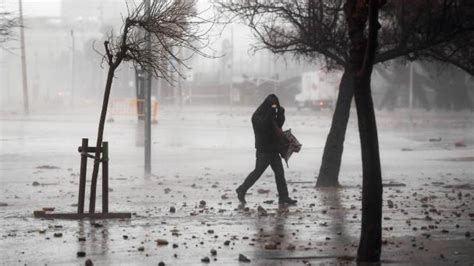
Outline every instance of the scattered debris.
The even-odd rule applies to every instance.
[[[163,245],[168,245],[169,242],[166,240],[162,239],[161,239],[154,240],[158,243],[156,244],[160,246]]]
[[[467,147],[467,146],[463,140],[455,142],[455,147]]]
[[[389,208],[393,208],[394,206],[394,205],[393,201],[389,200],[387,200],[387,204]]]
[[[259,206],[257,208],[258,215],[261,216],[267,216],[268,214],[267,212],[263,207]]]
[[[50,165],[40,165],[42,166],[37,166],[36,169],[49,169],[47,170],[54,169],[60,169],[59,167]]]
[[[389,183],[385,183],[384,182],[383,187],[406,187],[406,184],[399,182],[391,181]]]
[[[96,228],[102,228],[103,226],[103,224],[97,223],[93,223],[92,225]]]
[[[247,263],[251,262],[251,260],[245,256],[241,254],[239,254],[238,260],[240,261],[238,262],[243,262]]]
[[[469,190],[474,189],[474,186],[470,184],[461,184],[457,185],[447,185],[443,186],[443,188],[456,189],[467,189]]]
[[[264,248],[268,250],[273,250],[277,249],[277,245],[274,243],[269,243],[265,244]]]

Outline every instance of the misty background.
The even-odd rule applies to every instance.
[[[30,1],[24,1],[24,23],[28,90],[32,111],[63,107],[74,108],[98,104],[102,97],[106,74],[105,63],[101,66],[101,57],[92,47],[103,53],[103,41],[110,32],[118,34],[127,11],[126,0],[86,0],[82,1],[64,0]],[[296,105],[295,96],[301,93],[303,73],[320,70],[322,64],[316,59],[310,62],[289,56],[273,55],[269,50],[253,50],[256,40],[246,25],[231,23],[225,26],[216,24],[211,33],[211,43],[208,53],[216,58],[194,57],[188,64],[192,69],[182,69],[186,80],[177,77],[173,86],[162,80],[153,80],[152,95],[159,104],[200,105],[202,104],[254,106],[269,93],[277,93],[285,105],[291,106]],[[399,60],[390,63],[377,65],[373,75],[373,95],[376,108],[392,110],[398,108],[411,107],[429,110],[473,110],[473,77],[454,67],[425,62],[403,62]],[[2,44],[0,51],[0,111],[5,112],[21,112],[23,103],[19,33],[16,27],[11,38]],[[123,105],[140,96],[135,69],[127,62],[120,66],[113,84],[111,106]],[[18,16],[18,1],[1,0],[0,9]],[[197,8],[211,12],[220,12],[212,6],[212,1],[200,0]],[[409,90],[410,71],[413,75],[413,89]],[[337,91],[337,82],[331,89]]]

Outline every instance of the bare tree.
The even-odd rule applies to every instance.
[[[330,132],[328,136],[317,186],[338,185],[338,176],[351,99],[355,96],[362,154],[363,177],[361,234],[357,260],[363,262],[380,262],[382,231],[382,199],[383,191],[376,122],[371,93],[371,75],[374,64],[402,57],[410,59],[441,60],[440,55],[446,56],[442,61],[456,60],[457,66],[473,74],[472,60],[454,59],[461,54],[473,58],[468,52],[472,47],[472,41],[465,45],[462,39],[466,38],[472,40],[473,32],[471,10],[467,0],[448,0],[430,1],[426,0],[408,1],[393,1],[382,9],[386,0],[306,0],[286,2],[278,1],[241,0],[222,4],[220,6],[244,20],[251,28],[260,42],[260,48],[267,48],[276,53],[290,53],[311,59],[323,57],[328,67],[343,67],[344,72],[340,85],[337,103]],[[442,52],[436,53],[439,48]]]
[[[182,77],[178,66],[190,67],[185,63],[190,57],[181,57],[177,52],[178,48],[190,51],[189,53],[209,57],[203,50],[208,44],[207,33],[213,25],[212,21],[205,19],[197,12],[195,0],[153,0],[148,6],[144,3],[131,7],[128,16],[124,19],[124,23],[119,36],[110,35],[104,43],[105,54],[103,54],[103,60],[109,65],[98,130],[96,147],[101,147],[109,98],[115,71],[123,61],[129,61],[145,70],[156,78],[162,78],[170,82],[174,80],[173,76],[175,72]],[[100,161],[100,150],[96,149],[94,165],[91,183],[91,199],[95,197],[98,172]],[[94,213],[95,207],[91,200],[89,212]]]
[[[12,17],[12,14],[9,12],[0,12],[0,44],[6,42],[12,38],[13,34],[12,30],[16,27],[20,26],[17,18]]]
[[[298,57],[311,60],[324,59],[328,68],[341,68],[345,70],[340,82],[338,95],[331,126],[326,142],[317,182],[318,187],[339,185],[338,179],[351,102],[354,94],[352,73],[348,69],[350,48],[343,8],[345,0],[311,0],[277,1],[239,0],[229,2],[223,1],[219,6],[239,18],[250,27],[259,41],[255,49],[266,48],[277,54],[290,53]],[[401,0],[399,1],[389,1],[380,11],[381,26],[378,51],[374,58],[374,64],[388,61],[397,58],[412,60],[430,60],[455,65],[474,76],[474,57],[472,41],[474,37],[474,8],[470,0]]]

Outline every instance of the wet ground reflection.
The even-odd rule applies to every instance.
[[[289,237],[290,232],[287,232],[286,228],[288,221],[289,210],[287,205],[279,205],[274,213],[266,214],[265,212],[257,210],[258,216],[253,223],[256,234],[255,244],[260,246],[254,253],[254,257],[263,258],[282,257],[288,255],[288,247],[291,251],[293,249],[288,242],[292,241]],[[254,265],[269,265],[268,262],[260,261]]]
[[[93,220],[88,221],[78,221],[77,229],[78,228],[77,234],[78,252],[82,251],[89,255],[99,255],[105,259],[106,261],[109,254],[110,241],[109,236],[109,232],[108,228],[112,226],[108,220],[101,220],[100,223]]]
[[[327,214],[330,220],[330,224],[329,228],[332,236],[337,239],[338,242],[343,243],[350,243],[352,239],[349,234],[346,227],[348,223],[346,217],[348,213],[346,211],[344,207],[341,202],[341,199],[344,193],[343,188],[325,188],[323,189],[318,189],[318,193],[323,205],[327,206],[328,209],[334,211],[328,211]]]

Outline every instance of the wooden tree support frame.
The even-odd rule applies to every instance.
[[[70,220],[91,219],[127,219],[131,218],[131,213],[124,212],[106,213],[81,213],[83,214],[77,213],[58,213],[43,211],[34,211],[34,215],[36,218],[55,219],[66,219]]]
[[[103,142],[101,147],[99,147],[101,155],[100,161],[102,164],[102,213],[95,213],[95,211],[90,211],[95,209],[95,205],[96,201],[95,197],[90,196],[90,206],[92,207],[88,213],[84,213],[85,192],[86,186],[87,158],[95,159],[94,155],[88,154],[97,152],[97,147],[89,147],[87,138],[82,138],[82,145],[78,148],[78,152],[81,154],[81,160],[79,182],[78,208],[76,213],[55,213],[51,211],[47,211],[43,210],[39,211],[34,211],[34,216],[38,218],[63,219],[81,219],[85,218],[96,219],[112,219],[117,218],[121,219],[126,218],[131,218],[131,213],[126,212],[114,213],[109,212],[108,203],[109,203],[108,196],[109,189],[108,186],[108,163],[109,159],[108,154],[108,142]],[[96,190],[92,186],[91,184],[91,190]]]

